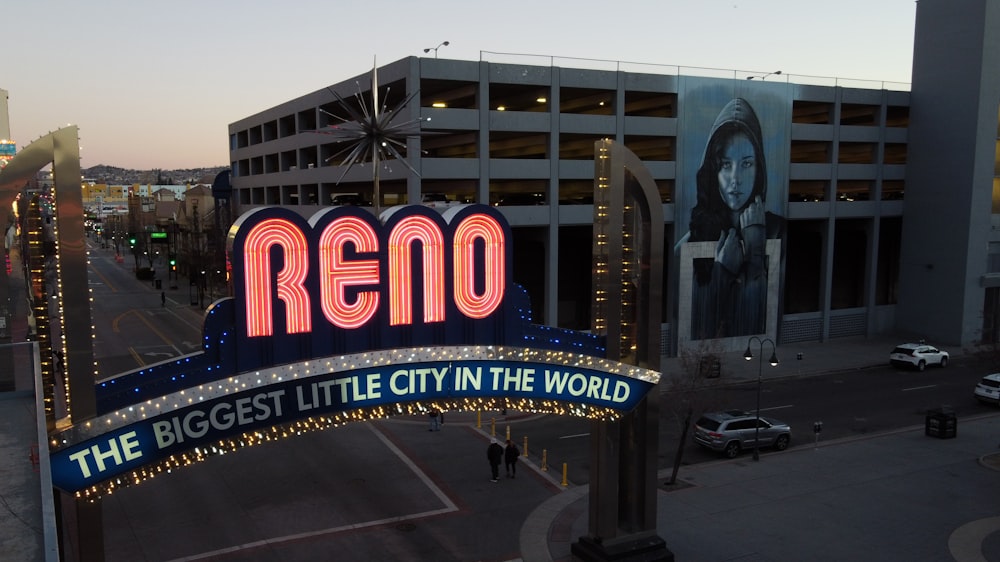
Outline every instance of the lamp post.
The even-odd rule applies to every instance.
[[[755,437],[753,455],[753,461],[759,461],[759,444],[760,402],[762,382],[763,348],[765,343],[770,343],[772,348],[772,355],[769,361],[770,365],[774,367],[778,365],[779,361],[776,355],[776,347],[774,341],[769,338],[762,339],[756,336],[751,336],[748,340],[748,344],[743,358],[748,361],[752,359],[751,345],[755,340],[759,345],[759,360],[756,403]]]
[[[772,75],[781,75],[782,71],[781,70],[777,70],[777,71],[770,72],[762,76],[750,75],[752,76],[747,76],[746,80],[752,80],[756,78],[763,80]]]
[[[435,47],[427,48],[423,49],[423,53],[428,53],[433,50],[435,58],[438,58],[438,49],[444,46],[447,46],[451,43],[448,41],[444,41]]]

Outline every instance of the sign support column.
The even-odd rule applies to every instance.
[[[663,222],[662,203],[651,175],[634,153],[609,139],[595,142],[594,259],[593,332],[606,337],[608,359],[659,371],[663,265]],[[659,424],[659,388],[653,388],[634,410],[615,423],[592,422],[588,534],[572,545],[573,556],[586,561],[673,561],[673,556],[657,533],[657,460]]]

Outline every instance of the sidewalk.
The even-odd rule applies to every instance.
[[[740,458],[685,467],[682,477],[687,486],[658,492],[658,533],[679,561],[778,560],[843,561],[1000,561],[1000,463],[995,452],[984,457],[982,451],[995,451],[1000,428],[1000,416],[993,415],[974,420],[963,420],[956,439],[942,440],[925,437],[922,427],[877,436],[826,443],[817,448],[804,447],[762,457],[760,463]],[[529,520],[531,525],[545,525],[538,513],[548,513],[547,552],[538,552],[527,523],[522,533],[522,559],[570,561],[570,544],[587,532],[587,489],[580,487],[556,497],[539,507]]]
[[[30,561],[42,560],[45,547],[41,499],[41,480],[36,465],[37,457],[31,453],[37,450],[37,433],[34,412],[34,392],[20,391],[0,394],[0,474],[4,475],[0,490],[3,501],[3,515],[0,519],[0,551],[5,559]]]
[[[743,458],[685,466],[680,475],[681,485],[659,490],[657,532],[678,561],[777,560],[843,561],[885,560],[983,562],[1000,562],[1000,492],[1000,413],[960,420],[956,438],[943,440],[925,436],[923,426],[825,442],[816,447],[799,447],[777,454],[765,454],[759,463]],[[757,356],[746,362],[741,351],[723,354],[722,376],[729,382],[754,381],[759,375],[768,380],[885,366],[890,349],[901,341],[887,337],[868,338],[842,338],[826,344],[790,344],[776,348],[781,363],[773,368],[768,365],[769,349],[761,369]],[[565,491],[539,506],[521,528],[522,560],[566,562],[571,560],[571,544],[588,533],[588,487],[582,486]],[[681,367],[677,358],[665,359],[662,371],[676,374]],[[968,359],[964,350],[948,349],[953,362]],[[664,468],[658,475],[664,483],[672,471]]]
[[[745,360],[743,350],[719,354],[722,360],[721,376],[729,382],[756,381],[759,371],[763,380],[822,374],[840,371],[858,370],[887,365],[891,349],[904,341],[894,336],[879,335],[868,338],[861,336],[838,338],[825,343],[803,342],[775,346],[774,353],[779,358],[779,364],[773,367],[768,363],[772,353],[770,345],[763,346],[764,356],[761,364],[760,347],[756,346],[751,347],[752,360]],[[666,376],[683,372],[682,359],[663,357],[661,367]],[[950,355],[952,361],[960,361],[966,356],[965,350],[942,346]]]

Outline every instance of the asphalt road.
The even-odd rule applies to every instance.
[[[124,264],[116,263],[113,252],[91,249],[89,281],[93,299],[92,311],[95,330],[94,350],[100,379],[198,351],[200,344],[202,311],[180,300],[185,294],[166,285],[162,289],[167,295],[166,303],[161,303],[161,291],[155,289],[152,282],[137,280],[131,270],[132,258],[128,257]]]
[[[812,427],[817,420],[823,424],[818,439],[829,440],[891,430],[923,424],[927,410],[947,406],[961,417],[995,412],[995,407],[979,403],[972,396],[972,390],[983,371],[971,362],[955,362],[943,369],[929,369],[922,372],[895,369],[888,366],[840,373],[766,381],[761,387],[761,415],[773,417],[790,424],[793,430],[792,448],[813,446],[817,437]],[[736,409],[754,412],[756,408],[757,384],[719,385],[683,392],[665,392],[661,399],[659,468],[667,468],[673,466],[688,404],[693,412],[692,425],[702,412]],[[590,421],[545,415],[512,424],[512,435],[519,444],[527,435],[530,448],[538,454],[545,449],[548,464],[560,470],[564,462],[567,466],[568,480],[575,485],[589,482],[589,443]],[[682,453],[682,466],[720,459],[718,455],[691,442],[689,431]],[[781,454],[763,449],[762,454]]]

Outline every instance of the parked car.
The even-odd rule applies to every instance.
[[[339,194],[332,197],[332,205],[339,206],[372,206],[371,202],[367,201],[359,194]]]
[[[462,202],[449,200],[445,194],[441,193],[425,193],[421,195],[421,204],[433,208],[441,210],[455,206],[460,205]]]
[[[974,391],[974,396],[982,402],[1000,405],[1000,373],[994,373],[984,376],[978,383]]]
[[[503,194],[497,202],[495,206],[514,206],[518,205],[523,206],[546,205],[545,193],[529,192],[512,192]]]
[[[696,443],[707,448],[720,453],[729,458],[734,458],[746,449],[754,449],[755,438],[759,436],[759,448],[772,447],[777,450],[784,450],[790,445],[791,429],[789,425],[773,418],[761,416],[757,427],[757,416],[753,413],[740,410],[731,410],[727,411],[703,414],[695,425],[693,438]]]
[[[947,365],[949,358],[948,352],[936,348],[932,346],[921,343],[906,343],[895,347],[890,354],[890,364],[896,367],[910,367],[922,371],[929,365],[937,365],[944,368]]]

